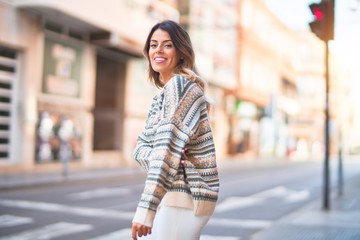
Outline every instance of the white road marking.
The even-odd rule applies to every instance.
[[[301,201],[303,201],[309,198],[310,196],[310,191],[308,190],[302,190],[298,191],[289,189],[283,186],[281,186],[271,189],[252,195],[254,197],[260,197],[267,198],[276,197],[283,198],[284,201],[290,203]]]
[[[30,209],[44,211],[55,212],[59,212],[63,213],[83,216],[88,217],[97,217],[115,219],[131,220],[135,214],[132,212],[128,212],[112,210],[93,208],[73,207],[65,205],[52,203],[40,202],[36,202],[17,200],[4,200],[0,199],[0,206],[12,207],[17,208],[26,209]]]
[[[219,204],[218,205],[216,208],[216,212],[221,213],[219,212],[223,212],[234,209],[243,208],[255,205],[259,205],[265,200],[261,198],[247,197],[230,197],[228,198],[227,198]]]
[[[242,219],[231,219],[215,218],[211,218],[208,223],[209,225],[213,225],[227,227],[247,228],[255,229],[259,229],[266,228],[272,225],[272,221],[262,220]]]
[[[131,190],[127,188],[101,188],[97,189],[88,191],[80,192],[71,194],[68,196],[70,199],[77,200],[85,200],[98,198],[114,196],[122,196],[127,195],[131,193]]]
[[[12,215],[1,215],[0,218],[0,227],[11,227],[25,224],[32,223],[33,221],[33,219],[25,217],[21,217]]]
[[[310,196],[310,190],[303,190],[299,191],[288,189],[283,186],[279,186],[274,188],[257,193],[249,196],[243,197],[231,197],[227,198],[217,205],[215,212],[223,212],[235,209],[248,207],[262,204],[269,198],[280,198],[286,203],[293,203],[307,200]]]
[[[287,195],[288,193],[288,189],[283,186],[279,186],[277,187],[260,192],[252,195],[252,196],[265,198],[276,197],[283,197]]]
[[[131,229],[129,228],[125,228],[127,229],[123,229],[118,231],[116,231],[105,235],[99,236],[88,240],[129,240],[131,237]]]
[[[127,229],[123,229],[118,231],[116,231],[105,235],[99,236],[88,240],[129,240],[131,237],[131,229],[129,228],[125,228]],[[240,240],[240,238],[239,237],[223,236],[217,236],[205,235],[201,235],[200,240]],[[143,239],[141,238],[139,238],[139,240]]]
[[[8,200],[0,199],[0,206],[11,207],[16,208],[37,210],[51,212],[56,212],[76,215],[88,217],[95,217],[111,219],[131,220],[135,214],[132,212],[126,212],[107,209],[91,208],[73,207],[65,205],[60,204],[40,202],[36,202],[17,200]],[[271,221],[246,219],[243,220],[239,219],[230,219],[212,218],[209,222],[210,225],[222,226],[227,227],[235,227],[257,229],[264,228],[269,226],[273,223]]]
[[[202,235],[200,238],[200,240],[239,240],[242,239],[238,237],[220,236],[214,236],[206,235]]]
[[[301,190],[303,191],[294,191],[287,196],[286,197],[284,200],[286,201],[284,202],[292,203],[296,202],[303,201],[307,200],[310,196],[310,191],[306,190]]]
[[[131,228],[124,228],[124,229],[104,235],[89,239],[90,240],[129,240],[131,237]]]
[[[1,237],[0,240],[47,240],[62,236],[78,233],[91,230],[94,228],[90,225],[82,224],[77,224],[64,222],[60,222],[58,223],[57,223],[45,226],[44,227],[31,230],[22,232],[17,234]]]

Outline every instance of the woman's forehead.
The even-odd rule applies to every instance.
[[[171,38],[168,32],[160,29],[156,29],[158,30],[155,30],[151,37],[151,41],[171,41]]]

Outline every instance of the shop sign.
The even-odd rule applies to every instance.
[[[53,94],[71,97],[80,97],[81,61],[82,53],[82,49],[77,45],[69,43],[65,43],[57,40],[46,38],[45,41],[44,58],[43,75],[43,79],[42,92],[49,94]]]

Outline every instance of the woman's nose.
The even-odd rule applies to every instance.
[[[157,49],[157,52],[162,53],[163,51],[163,46],[159,45]]]

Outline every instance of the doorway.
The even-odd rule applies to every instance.
[[[118,54],[103,54],[99,53],[97,57],[96,82],[94,116],[94,126],[93,149],[96,151],[121,151],[123,145],[122,141],[124,116],[125,80],[126,74],[126,62],[127,58],[122,55],[118,57]]]

